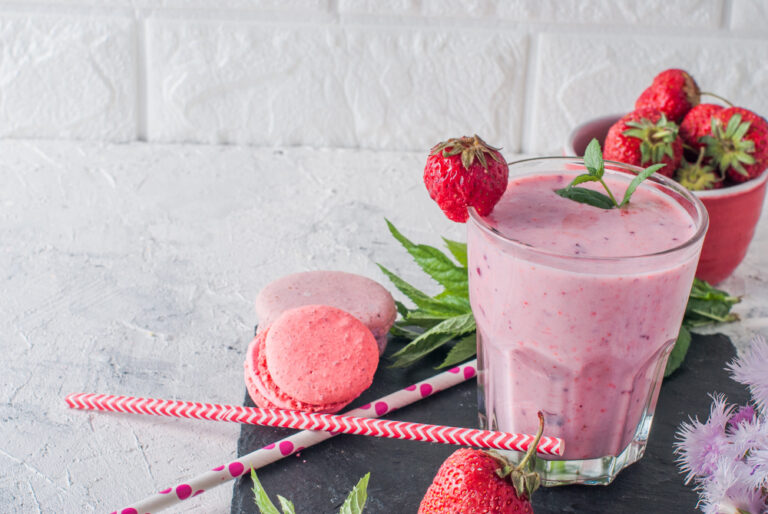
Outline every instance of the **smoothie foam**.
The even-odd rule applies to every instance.
[[[487,416],[487,426],[509,432],[536,432],[536,411],[544,411],[547,434],[565,439],[565,459],[577,460],[619,455],[632,441],[640,422],[653,412],[667,353],[676,340],[701,245],[664,255],[649,256],[685,245],[697,230],[690,214],[674,200],[649,185],[642,185],[634,194],[628,208],[604,210],[559,197],[552,191],[568,184],[573,176],[554,173],[512,178],[504,196],[487,218],[473,218],[468,225],[470,298],[478,329],[478,355],[480,362],[481,411]],[[613,193],[620,199],[630,178],[605,175]]]

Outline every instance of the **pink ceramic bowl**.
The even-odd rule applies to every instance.
[[[735,186],[714,190],[694,192],[704,204],[708,212],[710,222],[708,231],[704,242],[696,276],[711,283],[715,284],[727,278],[740,263],[746,254],[762,210],[768,178],[768,172],[763,172],[759,178]],[[564,155],[581,157],[592,138],[597,138],[602,144],[609,129],[622,115],[611,115],[593,119],[579,125],[570,133],[564,147]]]

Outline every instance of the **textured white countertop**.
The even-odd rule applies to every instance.
[[[440,235],[464,240],[463,227],[447,221],[429,199],[421,181],[424,153],[133,144],[122,145],[44,141],[1,141],[0,148],[0,502],[4,512],[103,512],[112,510],[211,468],[234,456],[239,426],[210,422],[68,411],[62,399],[69,392],[97,392],[239,404],[243,401],[242,359],[256,322],[252,304],[260,288],[279,275],[311,269],[339,269],[364,274],[390,286],[374,263],[380,262],[430,291],[415,265],[385,229],[385,216],[415,241],[440,245]],[[764,218],[746,261],[723,286],[746,298],[736,310],[749,319],[720,329],[742,346],[750,332],[768,330],[768,222]],[[177,511],[229,512],[231,483],[186,502]]]

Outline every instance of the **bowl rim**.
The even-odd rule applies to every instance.
[[[710,190],[690,191],[695,195],[705,201],[709,199],[717,199],[746,193],[763,186],[768,180],[768,168],[757,177],[733,186]],[[581,158],[575,154],[573,143],[577,135],[583,131],[586,126],[599,122],[612,120],[617,121],[627,113],[623,114],[608,114],[589,119],[577,125],[569,132],[564,149],[564,157]]]

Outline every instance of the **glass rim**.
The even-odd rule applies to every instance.
[[[592,261],[623,261],[635,259],[646,259],[674,254],[691,247],[699,242],[705,236],[709,223],[708,213],[700,198],[673,180],[660,174],[655,173],[649,179],[681,195],[693,205],[699,217],[697,230],[687,240],[677,246],[656,252],[621,256],[609,256],[611,257],[567,254],[542,249],[508,237],[486,223],[483,217],[479,215],[474,207],[468,206],[469,219],[477,226],[492,237],[524,251],[548,257],[571,260]],[[563,157],[552,156],[548,157],[535,157],[509,162],[510,172],[512,167],[533,162],[559,161],[573,163],[585,166],[583,158],[577,157]],[[618,167],[632,173],[637,174],[644,168],[615,161],[605,160],[606,166]],[[662,194],[668,195],[662,190]],[[698,221],[694,219],[694,224]]]

